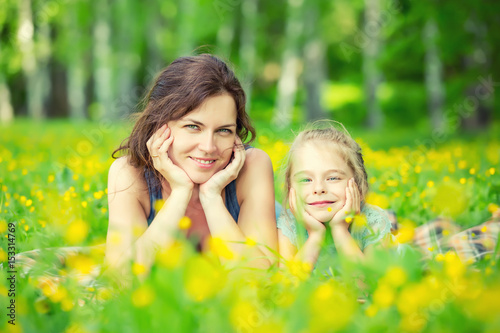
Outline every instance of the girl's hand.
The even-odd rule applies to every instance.
[[[168,150],[175,138],[171,135],[171,129],[165,124],[153,134],[153,135],[147,142],[147,148],[152,159],[154,168],[160,172],[167,181],[173,191],[177,189],[185,189],[192,191],[194,184],[185,172],[184,170],[174,164],[168,155]]]
[[[346,188],[346,201],[344,206],[334,215],[332,219],[329,223],[332,228],[342,226],[347,228],[349,225],[345,220],[349,215],[354,214],[360,214],[360,203],[361,203],[359,190],[353,178],[348,181]]]
[[[323,233],[323,235],[326,230],[326,226],[324,224],[313,217],[305,210],[305,206],[303,202],[297,200],[296,193],[294,188],[290,188],[289,195],[289,201],[290,209],[293,215],[304,224],[304,225],[310,236],[313,233]]]
[[[238,175],[245,162],[246,154],[245,149],[240,138],[236,136],[233,147],[234,156],[227,166],[223,169],[214,174],[208,181],[200,185],[200,199],[216,197],[217,196],[221,196],[222,190],[232,181],[237,178]]]

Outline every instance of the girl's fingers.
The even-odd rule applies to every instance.
[[[289,192],[289,203],[291,212],[295,215],[296,211],[296,204],[295,191],[292,187]]]

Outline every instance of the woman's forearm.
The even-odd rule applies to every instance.
[[[192,193],[188,191],[172,192],[161,209],[157,213],[150,226],[145,231],[111,266],[118,267],[132,260],[144,266],[148,269],[154,262],[156,253],[158,249],[168,247],[173,241],[179,229],[178,224],[180,219],[185,215],[188,203]]]
[[[235,221],[225,206],[221,196],[209,198],[199,197],[202,204],[206,217],[211,237],[220,239],[224,241],[226,246],[235,254],[237,258],[241,258],[246,257],[250,259],[249,266],[257,268],[268,268],[272,262],[269,259],[265,258],[265,254],[260,250],[258,246],[249,246],[245,243],[247,239],[245,235]],[[219,258],[223,262],[228,260],[225,258]]]

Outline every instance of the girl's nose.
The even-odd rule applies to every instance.
[[[317,182],[316,181],[315,185],[313,189],[314,194],[322,194],[326,193],[325,187],[323,182],[321,181]]]

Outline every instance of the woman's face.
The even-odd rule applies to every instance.
[[[338,211],[345,205],[346,199],[346,189],[349,179],[354,176],[353,172],[339,153],[337,149],[326,143],[319,141],[314,142],[307,142],[297,149],[292,156],[291,183],[296,192],[296,198],[301,204],[305,205],[305,211],[320,222],[329,222]]]
[[[237,114],[235,101],[228,93],[207,98],[203,104],[178,120],[168,122],[167,126],[171,129],[174,140],[168,151],[169,156],[173,163],[183,169],[195,184],[205,183],[213,175],[224,168],[230,160],[236,136],[236,126]]]

